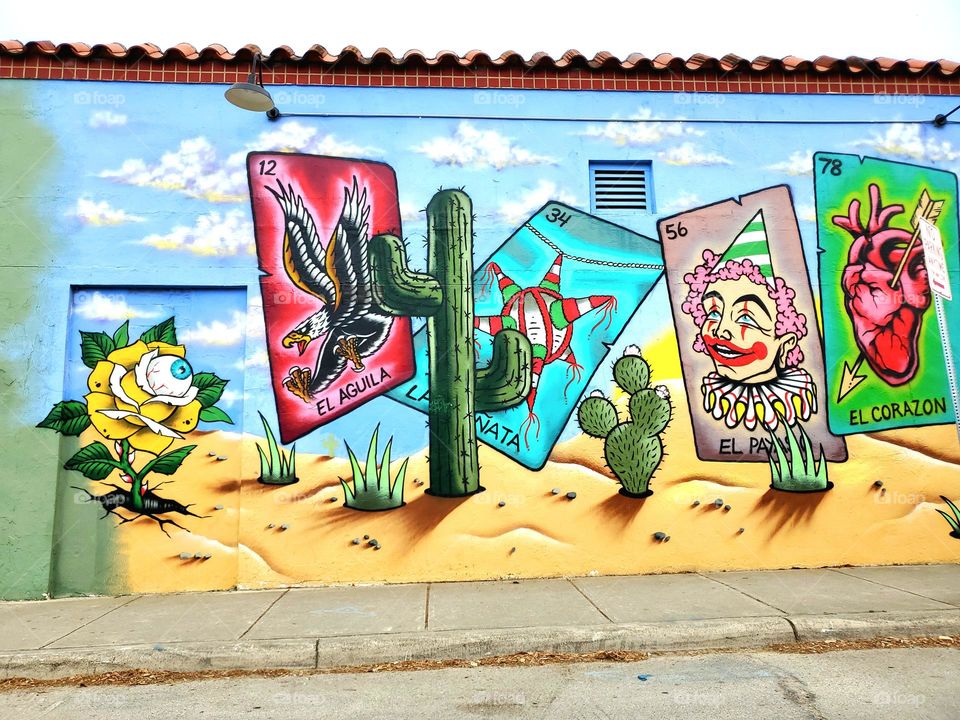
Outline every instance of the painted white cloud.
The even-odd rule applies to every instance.
[[[253,368],[268,367],[269,363],[269,358],[266,349],[260,349],[251,353],[245,358],[234,364],[235,369],[243,370]]]
[[[813,152],[807,149],[805,152],[797,151],[793,152],[787,160],[769,165],[765,169],[793,176],[812,175],[813,159]]]
[[[536,187],[523,192],[517,200],[503,202],[497,211],[501,219],[510,224],[517,224],[528,219],[531,214],[550,201],[558,201],[570,205],[579,205],[578,200],[570,193],[557,187],[555,183],[549,180],[541,179]]]
[[[273,130],[263,132],[251,143],[224,158],[220,150],[203,136],[182,140],[176,150],[164,153],[158,162],[149,163],[140,158],[126,159],[119,168],[104,170],[98,176],[123,184],[174,191],[213,202],[242,202],[248,195],[245,161],[248,151],[302,152],[312,154],[336,156],[370,156],[382,154],[377,148],[363,146],[339,139],[331,134],[320,134],[316,128],[290,121]]]
[[[882,135],[875,133],[872,138],[851,143],[856,147],[863,147],[882,154],[910,158],[915,160],[938,161],[954,161],[960,159],[960,148],[954,148],[949,141],[940,141],[932,137],[922,138],[921,133],[921,127],[917,125],[898,124],[890,125],[886,133]]]
[[[158,313],[139,309],[130,305],[121,297],[105,294],[98,291],[80,291],[75,294],[73,300],[75,311],[81,317],[92,320],[109,320],[114,321],[144,318],[156,317]]]
[[[218,403],[220,406],[230,407],[234,405],[239,401],[245,398],[244,394],[238,391],[229,388],[224,390]]]
[[[89,126],[92,128],[104,128],[121,127],[126,125],[128,118],[126,115],[108,110],[93,112],[89,120]]]
[[[224,213],[213,211],[197,218],[193,227],[177,226],[167,234],[151,234],[138,242],[148,245],[161,250],[189,252],[200,256],[220,256],[255,255],[254,230],[244,211],[233,209]]]
[[[178,338],[180,342],[197,345],[220,346],[231,346],[239,343],[245,338],[246,313],[234,311],[229,321],[219,320],[213,320],[209,323],[199,322],[194,326],[180,332]]]
[[[407,201],[401,200],[399,204],[400,217],[402,221],[413,221],[425,219],[425,216],[420,205]]]
[[[796,205],[796,213],[799,220],[811,222],[816,222],[816,211],[814,205],[804,204]]]
[[[710,152],[703,152],[697,149],[693,143],[687,142],[664,151],[657,153],[657,157],[668,164],[682,166],[697,165],[701,166],[710,165],[731,165],[731,161],[719,154]]]
[[[699,196],[693,193],[683,193],[659,207],[659,213],[665,215],[689,209],[700,204],[700,200]]]
[[[121,209],[114,208],[106,201],[97,201],[81,197],[77,202],[71,214],[85,225],[100,226],[108,226],[134,222],[143,222],[145,218],[130,214]]]
[[[702,136],[703,132],[697,130],[679,121],[669,122],[654,120],[652,112],[649,108],[643,108],[627,119],[635,122],[616,120],[600,125],[591,125],[580,135],[606,140],[622,146],[638,146],[653,145],[668,139],[689,136]]]
[[[415,152],[425,155],[436,164],[459,167],[482,168],[491,167],[499,171],[509,167],[543,164],[556,164],[557,160],[553,157],[537,154],[515,144],[511,138],[505,136],[494,130],[480,130],[468,122],[462,121],[453,136],[439,136],[426,141],[412,148]]]

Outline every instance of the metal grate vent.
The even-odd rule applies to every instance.
[[[634,161],[606,162],[590,161],[591,207],[593,211],[632,211],[653,212],[652,176],[652,167],[650,161]]]

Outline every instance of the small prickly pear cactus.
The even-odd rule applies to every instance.
[[[667,388],[662,386],[649,387],[649,366],[641,356],[638,346],[628,346],[621,358],[616,361],[613,370],[614,380],[621,389],[629,395],[629,421],[621,422],[615,405],[599,391],[595,391],[579,405],[577,419],[581,430],[591,436],[604,439],[604,455],[606,463],[621,483],[620,493],[629,497],[644,498],[654,493],[649,488],[650,479],[660,463],[663,455],[663,446],[660,435],[671,419],[672,409]]]

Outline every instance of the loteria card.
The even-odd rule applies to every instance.
[[[391,166],[376,162],[307,155],[253,152],[248,155],[247,168],[252,202],[259,267],[264,273],[261,284],[272,386],[276,400],[282,442],[289,443],[409,379],[413,374],[411,320],[383,314],[373,303],[367,247],[371,236],[381,233],[401,234],[396,178]]]

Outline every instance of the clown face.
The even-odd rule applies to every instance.
[[[773,380],[784,365],[787,353],[797,344],[797,335],[790,333],[775,337],[776,306],[764,286],[756,284],[746,276],[733,280],[717,280],[708,287],[702,298],[703,308],[706,318],[700,329],[703,341],[719,375],[739,382],[755,384]]]

